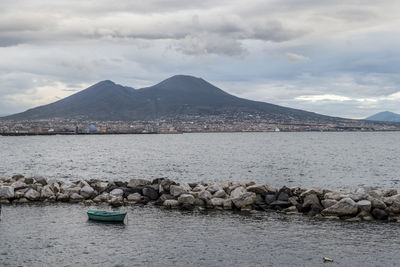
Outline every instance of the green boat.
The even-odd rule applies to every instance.
[[[91,220],[101,221],[108,222],[123,222],[125,217],[127,213],[125,212],[114,212],[102,211],[88,210],[87,213],[90,221]]]

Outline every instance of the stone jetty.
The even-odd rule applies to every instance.
[[[216,183],[178,183],[166,178],[160,178],[152,180],[140,179],[132,179],[128,182],[118,181],[105,181],[94,179],[73,182],[52,180],[41,176],[28,178],[21,175],[16,175],[11,178],[0,177],[0,202],[4,204],[16,204],[36,202],[58,202],[79,203],[90,205],[105,203],[115,207],[126,205],[157,205],[168,209],[199,210],[215,209],[244,211],[253,213],[259,211],[276,211],[291,215],[304,215],[320,219],[341,220],[352,222],[380,220],[394,222],[400,222],[400,196],[396,189],[385,190],[373,188],[359,188],[353,192],[346,190],[333,191],[326,189],[305,189],[298,187],[283,187],[279,189],[251,182],[245,183],[222,182]]]

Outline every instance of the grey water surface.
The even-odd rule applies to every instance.
[[[229,133],[154,135],[115,135],[0,137],[0,176],[11,176],[18,173],[28,176],[42,175],[51,178],[76,180],[81,179],[97,178],[109,180],[128,180],[132,178],[150,178],[167,177],[179,181],[193,182],[226,180],[231,181],[253,181],[278,187],[285,186],[320,187],[334,189],[354,189],[360,186],[375,186],[385,188],[399,188],[400,176],[399,172],[400,160],[400,132],[347,132],[341,133],[299,132],[281,133]]]
[[[243,266],[398,266],[400,259],[398,251],[400,244],[400,224],[375,222],[355,223],[332,221],[322,221],[302,216],[292,216],[271,212],[251,214],[243,214],[226,211],[216,211],[204,213],[170,210],[149,206],[136,206],[119,208],[128,212],[128,221],[123,224],[106,224],[87,221],[86,211],[90,208],[105,209],[110,207],[86,207],[76,204],[28,204],[24,205],[3,205],[3,212],[0,224],[0,266]],[[27,176],[42,175],[51,178],[76,180],[90,178],[98,178],[112,180],[128,180],[134,177],[145,178],[168,177],[180,181],[254,181],[279,187],[284,185],[293,186],[353,189],[365,185],[399,189],[399,178],[400,133],[386,132],[382,133],[232,133],[210,134],[71,136],[0,137],[0,176],[10,176],[19,172]],[[334,263],[323,263],[322,257],[334,258]]]

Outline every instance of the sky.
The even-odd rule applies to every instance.
[[[119,84],[139,88],[155,84],[173,75],[182,74],[200,77],[236,96],[315,112],[327,115],[351,118],[362,118],[385,110],[400,113],[400,1],[394,0],[340,0],[323,1],[319,0],[206,0],[198,1],[176,0],[117,1],[101,0],[16,0],[10,1],[0,0],[0,115],[11,114],[59,100],[102,80],[111,80]]]

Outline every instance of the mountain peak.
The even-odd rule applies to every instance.
[[[115,85],[115,83],[113,81],[109,80],[104,80],[102,81],[101,81],[93,85],[93,86],[102,85]]]
[[[368,120],[379,121],[396,122],[400,122],[400,114],[398,114],[388,111],[382,111],[384,112],[380,112],[365,119]]]

